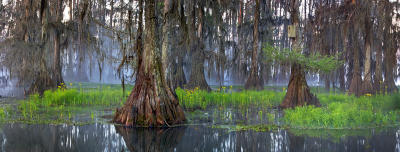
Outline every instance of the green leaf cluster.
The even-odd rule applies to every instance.
[[[281,50],[280,49],[268,44],[264,44],[263,51],[267,59],[265,60],[269,61],[284,62],[289,62],[296,63],[301,65],[305,68],[312,71],[318,72],[320,71],[325,72],[329,72],[335,69],[344,63],[342,62],[344,61],[339,60],[340,53],[332,56],[322,55],[317,52],[317,53],[306,55],[301,52],[301,49],[296,49],[290,50],[289,48],[285,48]]]

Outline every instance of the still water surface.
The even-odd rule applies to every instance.
[[[267,132],[245,131],[231,131],[204,126],[191,126],[163,129],[135,128],[126,128],[109,124],[96,124],[80,126],[60,125],[39,125],[17,124],[4,124],[0,126],[0,151],[20,152],[71,151],[83,151],[87,152],[114,151],[118,152],[125,151],[205,151],[209,152],[216,151],[263,151],[280,152],[297,151],[301,152],[324,151],[335,151],[339,152],[352,151],[359,152],[368,151],[385,152],[400,151],[400,128],[390,128],[377,130],[373,129],[358,131],[347,130],[350,132],[360,132],[359,135],[355,134],[349,135],[332,134],[330,136],[322,130],[308,130],[308,135],[302,133],[302,131],[295,131],[279,130]]]

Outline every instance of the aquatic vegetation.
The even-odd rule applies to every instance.
[[[34,105],[38,105],[47,107],[52,106],[58,106],[62,105],[66,106],[89,105],[103,105],[108,106],[113,105],[120,104],[120,101],[124,101],[127,99],[122,94],[122,89],[111,89],[110,87],[100,88],[95,89],[90,89],[86,90],[80,89],[79,91],[76,89],[66,89],[48,90],[44,92],[43,97],[40,97],[37,93],[29,97],[28,101]],[[127,91],[128,96],[130,92]]]
[[[275,113],[267,113],[268,121],[271,125],[272,124],[275,122]]]
[[[353,96],[339,95],[320,95],[319,96],[323,106],[321,107],[307,106],[290,109],[285,110],[284,120],[286,124],[293,128],[361,128],[368,127],[385,126],[397,124],[398,122],[400,112],[398,106],[400,100],[397,99],[399,95],[385,96],[381,95],[373,96],[365,96],[358,98]]]
[[[178,88],[176,91],[178,97],[181,105],[186,109],[190,110],[191,109],[204,109],[210,106],[218,106],[225,107],[230,106],[243,108],[247,108],[251,106],[271,107],[279,105],[282,100],[284,96],[284,92],[277,92],[269,90],[257,91],[246,91],[236,92],[232,91],[231,86],[229,89],[223,88],[219,90],[209,92],[196,88],[192,90],[186,90]]]
[[[94,118],[98,115],[93,111],[105,111],[103,110],[111,111],[125,102],[127,97],[123,95],[121,88],[112,88],[108,86],[103,87],[99,86],[95,88],[73,88],[67,89],[64,83],[58,89],[45,91],[41,97],[39,94],[34,94],[30,96],[25,100],[21,100],[15,110],[5,110],[0,107],[0,118],[5,117],[6,113],[8,113],[8,120],[2,119],[0,120],[11,122],[36,123],[59,123],[63,122],[68,123],[84,123],[95,120]],[[130,91],[126,90],[125,95],[129,95]],[[12,114],[8,111],[17,111]],[[69,86],[74,86],[71,82]]]
[[[1,120],[5,118],[6,116],[6,109],[2,107],[0,107],[0,118]]]
[[[225,87],[209,92],[196,88],[192,90],[186,90],[178,88],[176,92],[180,103],[184,109],[189,123],[207,123],[211,125],[234,125],[238,124],[255,125],[275,125],[279,124],[280,127],[301,128],[357,128],[396,125],[399,119],[400,109],[400,94],[386,95],[381,94],[376,95],[357,97],[339,93],[331,93],[325,92],[316,94],[320,100],[322,107],[316,107],[308,106],[285,110],[282,118],[280,112],[271,108],[280,104],[285,94],[285,87],[269,87],[274,90],[252,91],[233,91],[233,86]],[[61,87],[55,90],[45,91],[43,95],[34,94],[24,100],[19,101],[17,106],[3,105],[0,109],[0,122],[45,123],[57,124],[62,123],[70,123],[75,124],[84,123],[88,123],[96,121],[105,121],[98,116],[113,115],[114,109],[122,104],[126,101],[127,96],[123,96],[121,87],[107,85],[103,86],[75,83],[76,84],[68,83],[68,88]],[[126,89],[125,95],[129,95],[130,90]],[[244,127],[239,125],[238,130]],[[80,86],[89,87],[84,88]]]

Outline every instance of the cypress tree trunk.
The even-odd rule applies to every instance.
[[[60,60],[61,56],[60,47],[60,39],[61,35],[60,30],[56,27],[54,30],[54,63],[53,68],[54,78],[57,85],[62,85],[60,84],[65,82],[64,81],[62,75],[62,69]],[[57,1],[56,12],[56,23],[61,24],[62,24],[61,22],[63,18],[63,2],[64,1],[61,0]]]
[[[358,97],[361,96],[361,89],[362,81],[361,77],[359,56],[358,39],[357,33],[358,33],[356,29],[354,29],[353,39],[352,40],[354,46],[353,47],[353,72],[351,82],[349,88],[349,94],[353,94]]]
[[[177,11],[179,18],[179,23],[181,36],[178,36],[178,40],[177,45],[178,43],[178,49],[173,50],[174,54],[173,61],[172,59],[171,65],[171,69],[168,73],[169,78],[168,79],[170,82],[171,89],[174,90],[179,87],[184,89],[184,85],[187,83],[186,78],[184,71],[183,64],[185,54],[186,56],[186,51],[185,49],[187,46],[185,42],[186,38],[188,38],[187,33],[186,17],[184,13],[184,11]],[[179,1],[174,3],[177,5],[175,5],[178,9],[179,10],[184,10],[183,1]]]
[[[344,26],[342,28],[342,38],[343,50],[342,59],[344,59],[346,58],[346,54],[348,54],[347,50],[348,44],[347,46],[348,40],[348,24],[346,23],[344,23]],[[340,85],[340,89],[343,91],[347,90],[346,89],[345,73],[345,65],[341,65],[339,69],[339,73],[340,79],[339,77]]]
[[[50,89],[58,87],[54,80],[51,76],[52,76],[48,69],[46,61],[44,56],[41,56],[38,62],[40,66],[37,73],[34,75],[34,79],[28,90],[27,94],[25,94],[25,95],[37,93],[41,95],[43,95],[44,91]],[[42,40],[45,41],[48,39],[44,38],[48,35],[47,31],[47,26],[50,14],[48,6],[48,1],[43,1],[42,6],[43,4],[43,10],[41,10],[42,28]],[[31,6],[28,1],[26,4],[26,13],[29,13],[29,9]],[[25,35],[24,39],[26,43],[27,41],[28,43],[28,35]],[[43,52],[44,54],[44,50],[39,50]],[[28,21],[25,22],[28,23]]]
[[[130,126],[167,126],[180,123],[186,120],[183,111],[183,110],[180,106],[174,94],[166,84],[164,74],[162,68],[161,53],[156,51],[155,32],[156,28],[155,21],[156,23],[155,10],[155,0],[146,0],[146,7],[145,16],[146,30],[144,50],[137,58],[141,58],[141,63],[139,64],[136,82],[131,94],[123,107],[117,109],[115,116],[113,120],[114,122]]]
[[[324,73],[325,81],[325,91],[329,92],[331,87],[330,85],[331,83],[330,78],[331,80],[330,75],[330,73],[326,73],[325,75]]]
[[[204,73],[204,66],[205,56],[204,52],[203,35],[203,21],[204,11],[202,6],[198,6],[198,35],[196,38],[195,33],[195,7],[193,6],[191,14],[189,29],[190,44],[190,48],[193,53],[192,54],[192,59],[191,72],[189,80],[189,82],[186,88],[191,89],[193,89],[197,87],[202,90],[206,90],[210,91],[211,89],[207,83]],[[199,2],[200,4],[203,2]]]
[[[219,31],[220,33],[218,34],[217,32],[219,44],[218,57],[217,67],[218,79],[220,87],[222,87],[224,83],[224,79],[225,63],[225,54],[224,41],[224,37],[223,28],[222,24],[223,24],[222,14],[221,10],[218,10],[222,7],[220,3],[219,5],[215,5],[218,7],[213,10],[216,10],[216,14],[215,12],[216,17],[217,25],[220,30]]]
[[[385,71],[385,78],[384,85],[386,94],[387,93],[397,92],[399,90],[398,89],[395,84],[394,79],[394,71],[396,63],[396,51],[397,51],[394,46],[395,46],[396,41],[394,39],[394,34],[391,33],[392,27],[392,11],[393,9],[389,1],[385,0],[387,1],[384,1],[386,7],[385,10],[385,26],[384,37],[385,41],[384,42],[384,46],[385,50],[384,51]]]
[[[184,88],[184,85],[187,83],[185,75],[183,68],[183,58],[180,54],[179,56],[178,54],[177,61],[178,62],[172,61],[171,66],[171,71],[169,71],[168,79],[170,82],[170,86],[172,90],[174,90],[178,88]]]
[[[172,10],[174,6],[174,1],[170,0],[164,0],[164,7],[163,14],[164,20],[162,30],[163,35],[162,48],[162,60],[163,66],[162,70],[166,70],[168,66],[168,59],[167,54],[169,51],[170,32],[169,31],[171,30],[170,26],[172,18]],[[163,72],[166,73],[166,71]]]
[[[311,93],[306,81],[305,74],[301,65],[294,63],[291,69],[291,73],[289,82],[287,92],[280,106],[280,107],[285,108],[292,108],[298,106],[311,105],[320,106],[319,100]],[[296,29],[300,28],[299,27],[298,7],[300,2],[296,0],[291,0],[291,9],[290,9],[292,24],[296,25]],[[292,39],[292,44],[294,49],[299,48],[299,42],[297,41],[298,37],[300,37],[297,30],[296,33],[296,37]]]
[[[378,36],[377,44],[375,44],[376,52],[376,63],[375,67],[376,67],[375,71],[374,82],[374,89],[376,93],[377,94],[381,94],[383,90],[383,86],[382,67],[382,51],[383,35],[383,31],[384,19],[383,21],[384,16],[383,13],[380,13],[378,21],[378,26],[377,31],[378,29],[377,38]],[[378,5],[378,9],[380,12],[384,12],[384,7],[383,2],[379,2]]]
[[[49,89],[56,88],[57,84],[56,86],[55,80],[51,78],[49,73],[47,70],[47,68],[45,60],[43,58],[39,61],[40,63],[40,68],[39,72],[35,75],[35,78],[30,87],[28,90],[28,93],[25,95],[37,93],[40,95],[43,95],[44,91]]]
[[[288,86],[287,92],[283,101],[280,106],[283,108],[293,108],[297,106],[311,105],[320,106],[319,100],[310,92],[309,86],[308,86],[305,78],[305,74],[300,64],[293,64],[291,70],[291,74]]]
[[[63,84],[64,82],[64,81],[62,77],[62,71],[60,59],[60,34],[56,28],[54,31],[54,47],[53,68],[53,78],[56,83],[56,85],[60,86],[62,82]]]
[[[255,0],[256,4],[254,12],[254,19],[253,38],[253,48],[251,60],[251,65],[250,74],[245,84],[245,89],[253,89],[262,90],[264,85],[259,73],[258,66],[258,49],[259,33],[259,29],[260,9],[260,0]]]
[[[377,94],[382,93],[383,89],[383,85],[382,70],[382,46],[380,45],[378,45],[376,51],[377,49],[376,56],[376,65],[374,81],[374,89]]]
[[[362,83],[362,94],[373,94],[374,92],[372,84],[371,64],[371,40],[372,40],[371,36],[372,32],[371,27],[372,29],[372,23],[370,20],[369,10],[368,7],[370,7],[369,3],[367,1],[365,5],[367,9],[365,17],[365,34],[366,32],[365,39],[365,53],[364,72],[364,79]]]
[[[397,60],[396,62],[396,57],[395,52],[396,50],[392,48],[386,48],[385,53],[385,80],[384,82],[385,92],[390,93],[397,92],[398,90],[398,89],[395,84],[394,77],[394,65],[395,67]],[[394,43],[393,41],[392,43]]]

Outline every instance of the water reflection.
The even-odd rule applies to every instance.
[[[56,125],[36,125],[14,124],[7,124],[2,126],[0,138],[1,147],[1,151],[25,152],[30,151],[36,152],[51,151],[120,151],[124,149],[124,141],[117,135],[113,126],[109,125],[94,125],[78,126]]]
[[[151,152],[174,151],[177,144],[181,142],[182,137],[184,136],[185,131],[185,127],[165,128],[128,128],[120,126],[115,126],[117,133],[121,135],[130,151]]]
[[[0,151],[11,151],[15,152],[26,151],[107,151],[270,151],[275,152],[304,151],[392,151],[400,151],[400,129],[385,129],[381,131],[371,130],[367,130],[368,133],[362,134],[340,135],[336,137],[327,136],[328,132],[314,130],[319,133],[308,135],[292,131],[280,130],[269,132],[241,131],[237,132],[229,132],[225,129],[218,129],[202,126],[193,126],[163,129],[135,128],[127,128],[110,124],[97,124],[81,126],[55,125],[37,125],[15,124],[3,124],[0,130]],[[350,132],[356,132],[351,129]]]

